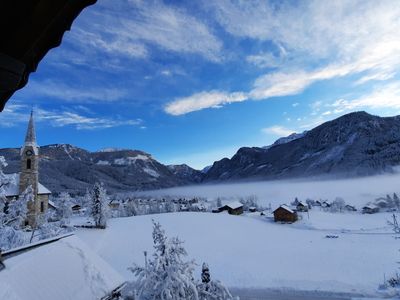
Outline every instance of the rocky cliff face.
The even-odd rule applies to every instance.
[[[309,131],[285,140],[280,139],[278,143],[262,148],[241,148],[231,159],[225,158],[214,163],[212,167],[204,176],[204,181],[235,180],[253,178],[264,178],[268,179],[291,178],[318,176],[325,176],[342,177],[370,175],[385,172],[392,172],[400,163],[400,117],[388,117],[384,118],[370,115],[364,112],[354,112],[323,124]]]

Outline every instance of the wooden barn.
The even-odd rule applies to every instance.
[[[274,221],[277,222],[285,222],[292,223],[298,220],[298,217],[296,212],[288,207],[287,205],[282,205],[273,211],[274,217]]]
[[[230,203],[225,205],[218,208],[219,212],[226,211],[228,211],[229,214],[234,215],[239,215],[243,214],[243,204],[237,201]]]
[[[375,206],[377,205],[369,204],[371,205],[367,205],[362,208],[362,213],[365,214],[373,214],[379,212],[379,207]]]

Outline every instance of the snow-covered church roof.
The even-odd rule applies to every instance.
[[[10,182],[5,188],[5,193],[7,197],[19,196],[19,184],[20,176],[17,172],[13,174],[5,174],[6,176],[10,181]],[[51,191],[46,188],[46,187],[39,183],[38,184],[38,194],[51,194]]]
[[[27,251],[5,259],[4,262],[5,268],[0,271],[0,299],[17,300],[23,300],[27,299],[34,300],[68,300],[72,299],[77,300],[98,300],[109,294],[124,283],[124,279],[107,263],[93,251],[81,240],[75,236],[68,236],[57,241]]]

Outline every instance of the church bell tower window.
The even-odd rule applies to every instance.
[[[31,169],[31,159],[27,159],[26,169],[27,167],[27,169]]]

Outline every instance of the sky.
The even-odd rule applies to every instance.
[[[397,1],[356,1],[244,1],[232,0],[206,1],[100,0],[80,14],[64,37],[60,47],[50,50],[30,79],[26,87],[14,94],[0,115],[0,147],[21,147],[31,109],[34,109],[39,144],[68,143],[92,151],[111,147],[143,150],[164,164],[185,164],[200,169],[224,157],[231,157],[241,146],[264,146],[273,143],[277,138],[310,129],[324,122],[350,112],[364,110],[374,115],[391,116],[400,114],[400,6]]]

